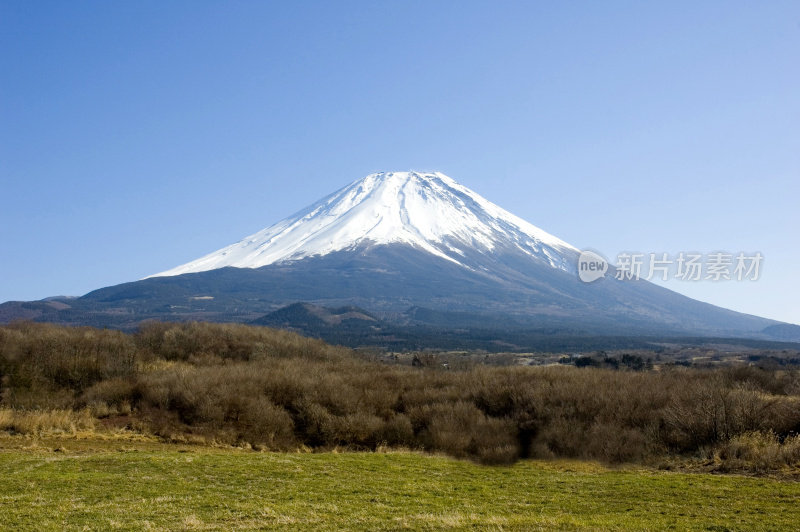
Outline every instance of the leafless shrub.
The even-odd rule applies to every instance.
[[[14,433],[36,435],[51,433],[74,433],[79,430],[90,430],[94,428],[94,419],[88,410],[75,411],[67,410],[31,411],[4,409],[0,409],[0,431],[8,431]]]
[[[507,463],[523,457],[582,457],[614,462],[642,462],[667,456],[700,454],[704,449],[717,450],[722,464],[792,464],[800,425],[800,379],[796,370],[759,368],[697,369],[676,368],[659,371],[620,371],[609,368],[542,367],[442,366],[442,355],[426,355],[420,366],[381,363],[377,357],[354,356],[350,351],[283,331],[239,325],[196,323],[174,324],[151,323],[133,335],[93,329],[24,324],[0,328],[0,421],[0,430],[39,431],[49,426],[65,430],[86,425],[89,419],[124,415],[126,422],[173,441],[214,441],[267,449],[318,448],[376,449],[391,446],[429,450],[490,463]],[[78,418],[62,413],[82,409]]]
[[[748,432],[736,436],[719,447],[718,456],[721,461],[720,469],[726,471],[747,470],[758,473],[764,473],[781,469],[788,466],[795,467],[800,466],[800,435],[789,436],[782,441],[774,432]]]

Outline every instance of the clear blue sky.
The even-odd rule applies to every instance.
[[[503,207],[579,247],[591,247],[613,257],[618,251],[759,251],[765,256],[761,281],[747,283],[666,283],[669,287],[696,298],[744,312],[800,323],[800,4],[796,2],[441,2],[35,2],[2,0],[0,4],[0,301],[83,293],[171,268],[235,241],[273,223],[351,181],[378,170],[440,170]]]

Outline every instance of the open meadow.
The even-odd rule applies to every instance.
[[[591,462],[522,460],[511,466],[485,466],[468,461],[410,452],[279,453],[118,440],[93,442],[74,439],[35,440],[5,437],[0,443],[0,528],[8,530],[257,530],[284,529],[311,530],[485,529],[494,530],[580,529],[697,530],[795,530],[800,518],[800,482],[729,475],[666,472],[634,467],[611,468]]]

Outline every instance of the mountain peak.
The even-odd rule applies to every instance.
[[[440,172],[403,171],[373,173],[346,186],[295,214],[238,242],[191,262],[153,276],[170,276],[211,270],[225,267],[256,268],[361,247],[398,244],[409,245],[466,268],[472,268],[464,258],[475,253],[490,254],[498,250],[520,252],[538,261],[543,261],[558,269],[572,271],[575,248],[494,204]]]
[[[356,182],[370,182],[368,181],[383,182],[406,183],[414,181],[421,183],[428,182],[426,183],[440,182],[450,186],[460,186],[457,182],[448,176],[440,172],[397,171],[392,171],[388,172],[379,172],[370,174]]]

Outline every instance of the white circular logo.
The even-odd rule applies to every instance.
[[[586,250],[581,252],[578,261],[578,273],[580,280],[587,283],[595,281],[603,277],[607,271],[609,265],[605,258],[594,252]]]

